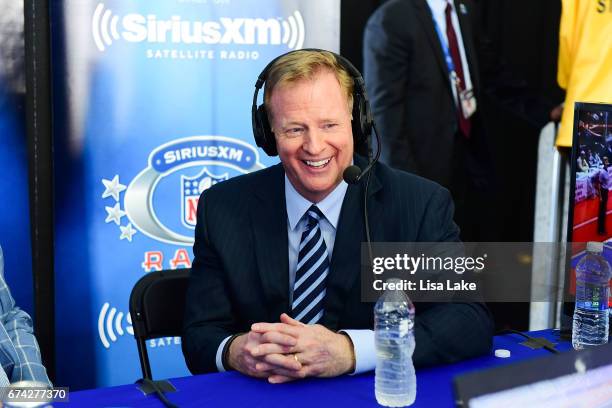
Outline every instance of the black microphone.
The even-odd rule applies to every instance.
[[[344,170],[343,174],[343,178],[346,183],[350,184],[354,184],[358,183],[361,177],[361,170],[358,166],[354,165],[351,165]]]

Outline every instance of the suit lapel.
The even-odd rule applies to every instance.
[[[366,240],[364,226],[363,207],[364,182],[354,185],[349,185],[344,198],[338,223],[330,269],[330,273],[327,279],[327,290],[325,304],[325,312],[321,323],[333,329],[338,329],[340,317],[345,307],[347,297],[360,276],[361,242]],[[372,174],[368,195],[368,212],[369,222],[372,227],[379,218],[381,208],[375,204],[372,196],[382,187],[376,175]],[[355,162],[360,168],[364,168],[366,164],[364,160],[356,157]],[[371,230],[372,235],[376,232]]]
[[[445,61],[445,58],[439,38],[435,28],[433,16],[426,0],[414,0],[412,4],[414,5],[419,19],[423,26],[426,35],[438,63],[438,66],[447,84],[447,89],[452,99],[452,90],[449,76],[448,67]]]
[[[460,24],[464,47],[470,71],[470,76],[474,88],[479,90],[479,78],[478,67],[476,61],[475,48],[473,30],[469,14],[471,11],[462,0],[455,1],[455,6]]]
[[[271,174],[257,186],[255,194],[256,198],[256,205],[251,210],[251,219],[257,265],[264,293],[267,300],[267,304],[271,306],[270,312],[272,321],[277,321],[281,313],[290,311],[288,294],[289,288],[287,216],[284,188],[284,172],[280,163]]]

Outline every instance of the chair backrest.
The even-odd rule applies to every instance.
[[[180,336],[182,332],[184,307],[190,269],[179,269],[177,270],[166,270],[147,273],[136,283],[131,292],[129,305],[135,339],[137,343],[143,378],[152,379],[151,372],[146,344],[146,340],[155,338],[171,336]]]

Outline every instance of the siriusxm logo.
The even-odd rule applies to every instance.
[[[128,312],[125,316],[123,312],[118,312],[115,307],[110,307],[109,303],[105,302],[101,309],[98,319],[98,333],[103,346],[108,349],[111,345],[110,341],[115,342],[119,338],[116,336],[123,336],[126,332],[131,335],[134,335],[132,324],[131,316]]]
[[[216,184],[238,175],[265,168],[259,161],[259,153],[255,147],[241,140],[229,137],[228,136],[194,136],[176,139],[159,146],[150,152],[147,167],[134,177],[127,187],[119,182],[119,175],[115,175],[112,179],[102,179],[105,188],[102,199],[112,197],[114,206],[105,206],[107,214],[105,223],[115,223],[121,231],[119,238],[131,242],[135,233],[139,232],[158,241],[181,246],[192,245],[194,239],[193,230],[196,226],[198,201],[201,193]],[[121,221],[123,216],[127,216],[129,222],[124,226]],[[125,190],[122,202],[121,194]]]
[[[104,51],[116,41],[122,40],[134,43],[146,42],[152,44],[162,44],[166,43],[177,44],[236,45],[285,45],[291,49],[299,49],[303,46],[305,35],[304,22],[301,14],[298,10],[286,18],[231,18],[221,17],[215,20],[201,21],[186,20],[176,14],[168,19],[163,19],[153,14],[144,15],[136,13],[131,13],[121,17],[115,14],[102,3],[98,3],[92,18],[92,36],[97,47],[100,51]]]

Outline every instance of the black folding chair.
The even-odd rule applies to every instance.
[[[146,344],[146,340],[163,337],[178,336],[182,334],[184,307],[190,269],[179,269],[175,270],[165,270],[147,273],[133,287],[130,297],[129,305],[135,339],[137,344],[141,368],[143,376],[141,389],[147,394],[151,392],[174,391],[174,387],[168,381],[153,381]]]

